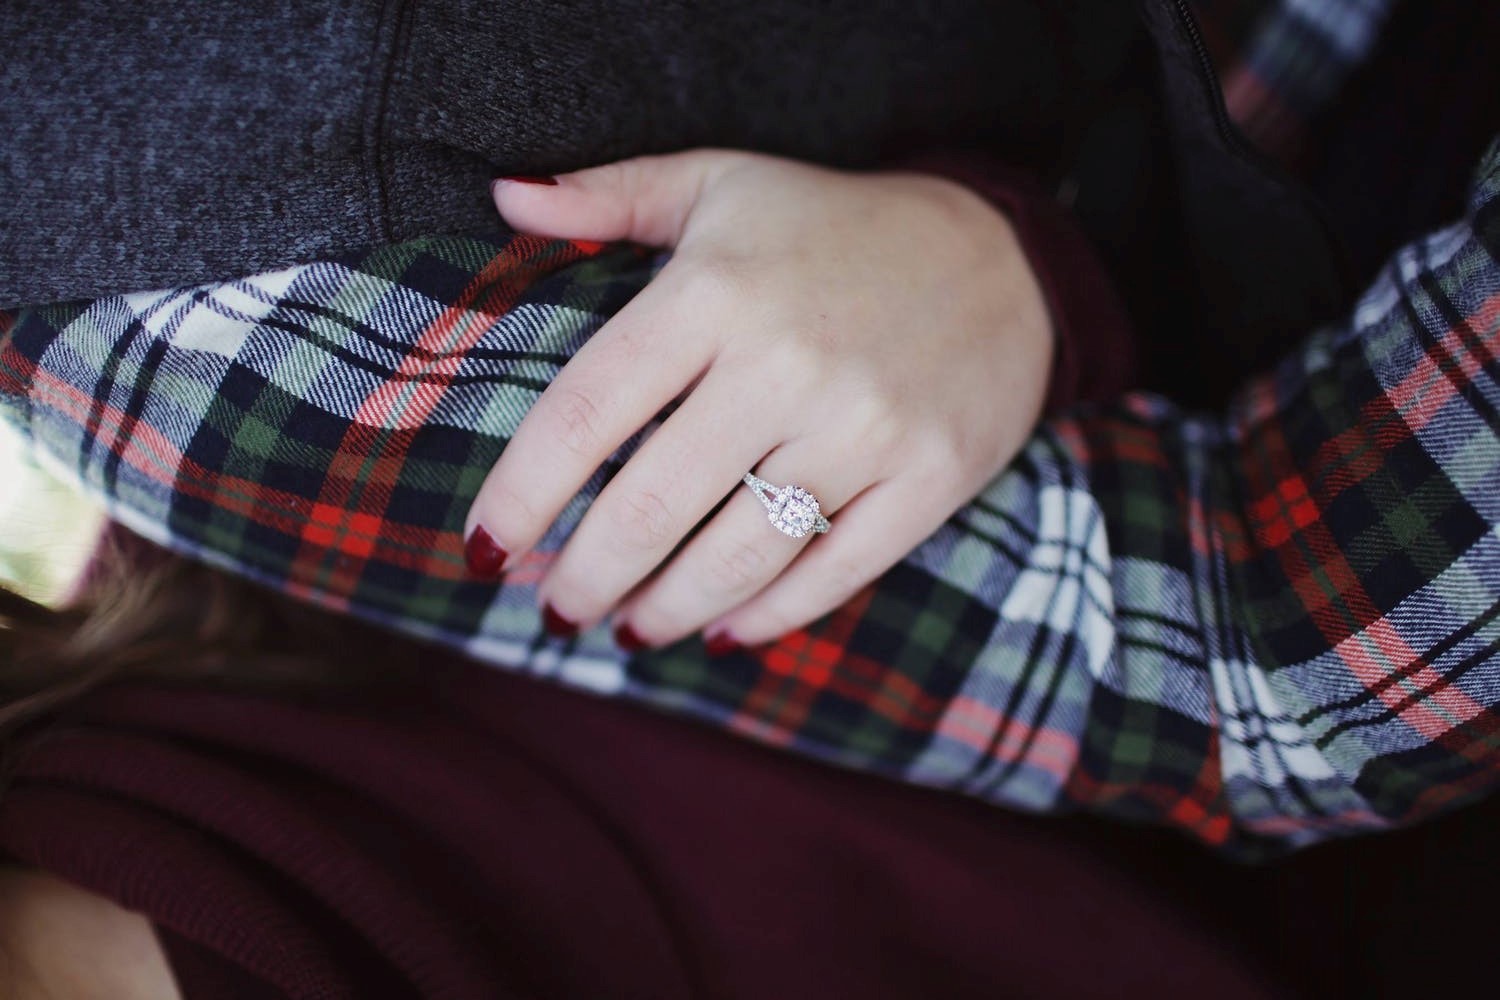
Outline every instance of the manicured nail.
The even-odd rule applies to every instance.
[[[711,657],[723,657],[741,650],[743,646],[726,632],[706,636],[704,641],[707,654]]]
[[[465,563],[471,575],[482,580],[493,580],[499,577],[507,557],[506,551],[498,545],[482,525],[476,526],[466,542],[464,551]]]
[[[570,638],[576,635],[579,630],[578,624],[566,618],[556,611],[551,605],[547,604],[543,608],[543,625],[547,633],[558,638]]]
[[[650,644],[637,633],[629,623],[621,623],[614,629],[614,638],[617,645],[626,652],[639,652],[649,648]]]
[[[533,175],[505,175],[494,178],[494,182],[510,182],[546,186],[558,186],[558,181],[555,176]]]

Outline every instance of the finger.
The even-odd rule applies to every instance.
[[[519,231],[562,238],[611,241],[626,240],[653,246],[669,247],[678,244],[691,209],[708,181],[746,155],[707,149],[663,155],[639,157],[557,176],[555,185],[509,182],[502,178],[491,186],[497,208],[508,223]]]
[[[540,586],[541,597],[558,632],[597,623],[670,555],[681,542],[737,485],[745,471],[785,437],[776,407],[770,407],[772,416],[756,418],[765,409],[765,393],[719,367],[713,368],[671,416],[642,446],[594,501]]]
[[[564,508],[608,457],[699,377],[711,360],[715,344],[706,336],[672,336],[672,331],[692,330],[700,317],[693,314],[694,296],[682,294],[670,265],[604,326],[566,364],[528,412],[471,503],[466,525],[470,568],[481,577],[493,577],[535,545]]]
[[[767,509],[748,487],[740,487],[726,505],[658,575],[629,600],[618,616],[616,636],[627,649],[664,645],[680,639],[750,599],[779,576],[807,546],[824,544],[813,533],[796,540],[769,523]],[[825,517],[837,511],[872,483],[869,471],[848,462],[830,461],[827,443],[803,439],[778,448],[758,465],[756,475],[778,486],[799,485],[813,492]],[[839,455],[858,454],[857,448],[833,449]]]
[[[806,625],[838,608],[907,555],[931,534],[933,526],[950,517],[954,504],[944,504],[921,477],[909,476],[883,483],[859,496],[839,513],[827,535],[800,555],[770,586],[704,629],[709,646],[724,649],[770,641]]]

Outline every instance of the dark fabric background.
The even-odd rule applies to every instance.
[[[1091,21],[1078,12],[1109,5],[1101,0],[975,4],[965,0],[835,0],[829,3],[742,3],[735,0],[496,3],[473,0],[310,0],[295,5],[246,0],[201,0],[188,4],[122,4],[106,0],[23,0],[0,8],[6,53],[0,71],[0,307],[208,281],[418,236],[491,233],[499,224],[486,192],[493,172],[555,172],[637,154],[711,145],[763,150],[826,163],[868,165],[909,150],[939,145],[990,149],[1028,166],[1058,158],[1062,61],[1081,57],[1052,39]]]
[[[23,1],[0,9],[7,46],[0,82],[0,307],[218,280],[417,236],[492,234],[500,224],[486,195],[492,172],[545,173],[645,153],[711,145],[756,149],[827,163],[864,167],[942,148],[981,153],[1063,190],[1128,305],[1147,360],[1146,383],[1194,404],[1219,405],[1228,389],[1342,307],[1348,295],[1325,224],[1303,191],[1234,144],[1217,119],[1217,92],[1178,7],[1169,0],[836,0],[828,3],[653,0],[490,4],[479,0],[322,0],[294,5],[218,0],[179,5],[121,5],[102,0]]]

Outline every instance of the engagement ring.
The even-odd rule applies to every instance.
[[[792,485],[777,487],[751,473],[747,473],[742,480],[751,489],[766,508],[771,524],[784,534],[799,540],[810,533],[826,533],[831,526],[829,520],[821,514],[819,502],[814,495],[802,488]]]

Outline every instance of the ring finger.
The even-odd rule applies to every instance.
[[[660,573],[631,597],[618,616],[616,636],[621,645],[631,649],[668,644],[693,632],[745,602],[772,582],[818,536],[790,537],[768,521],[768,509],[750,488],[740,485],[723,508]],[[819,441],[800,440],[779,446],[760,463],[753,473],[776,487],[804,487],[817,499],[822,516],[831,515],[872,484],[868,471],[830,460],[826,438]],[[837,474],[808,477],[808,471],[840,469]],[[854,448],[834,453],[858,454]]]
[[[564,635],[600,620],[655,570],[732,489],[745,469],[785,434],[772,421],[746,421],[743,415],[756,407],[747,382],[714,368],[626,463],[594,501],[551,567],[540,588],[549,630]]]

